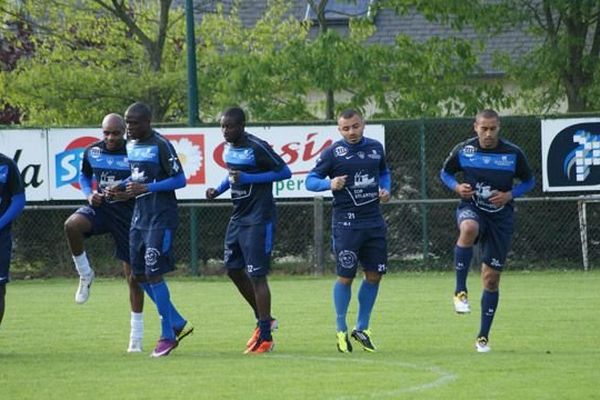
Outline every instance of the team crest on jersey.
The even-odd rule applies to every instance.
[[[347,269],[351,269],[355,267],[357,263],[357,256],[355,252],[348,250],[344,250],[339,252],[338,257],[338,261],[341,267]]]
[[[463,154],[467,157],[472,157],[474,156],[476,152],[476,148],[474,146],[470,145],[463,147]]]
[[[90,157],[97,159],[98,158],[101,156],[102,152],[101,148],[97,146],[95,146],[91,148],[89,152]]]
[[[151,267],[152,266],[156,265],[160,256],[160,252],[158,249],[154,248],[147,248],[144,258],[146,265]]]
[[[336,157],[340,157],[344,156],[348,153],[348,149],[347,148],[342,146],[339,146],[334,149],[334,153]]]

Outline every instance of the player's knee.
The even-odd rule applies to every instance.
[[[372,271],[366,271],[365,274],[365,280],[371,284],[379,284],[381,280],[382,276],[380,273]]]
[[[267,277],[265,276],[253,276],[250,278],[254,286],[266,283],[267,279]]]
[[[227,272],[228,277],[234,282],[239,282],[243,280],[248,279],[246,273],[243,269],[228,269]]]
[[[460,238],[464,241],[474,241],[479,233],[479,225],[474,221],[467,221],[462,222],[460,226]]]

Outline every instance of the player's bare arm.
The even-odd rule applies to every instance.
[[[347,175],[342,175],[344,176],[339,176],[332,179],[331,180],[330,186],[332,191],[341,190],[345,186],[346,182]]]
[[[465,183],[460,183],[455,187],[455,191],[460,197],[464,199],[468,199],[472,197],[474,193],[474,192],[469,184]]]
[[[379,196],[380,202],[385,203],[387,203],[390,199],[390,194],[386,189],[380,188],[379,191]]]
[[[101,204],[103,200],[103,195],[97,192],[94,192],[88,196],[88,203],[93,207],[99,207]]]
[[[505,192],[498,191],[494,191],[490,197],[489,196],[489,201],[496,206],[499,207],[503,206],[508,203],[513,199],[512,193],[511,191]]]
[[[147,185],[142,183],[136,182],[128,182],[126,186],[126,193],[131,196],[137,196],[144,193],[148,192],[148,190]]]
[[[218,193],[216,189],[214,188],[208,188],[205,193],[206,197],[208,200],[212,200],[216,198],[218,195]]]

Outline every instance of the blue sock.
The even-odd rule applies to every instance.
[[[336,281],[334,285],[333,292],[333,297],[336,314],[336,330],[339,332],[347,332],[346,316],[351,298],[351,285],[346,285]]]
[[[260,334],[259,338],[262,340],[272,341],[271,326],[271,319],[266,319],[268,320],[259,320],[258,323]]]
[[[378,294],[379,284],[374,284],[367,281],[368,280],[363,280],[358,292],[358,301],[359,305],[356,329],[362,331],[368,329],[371,313],[374,306],[377,295]]]
[[[171,308],[170,313],[171,319],[171,323],[172,327],[179,328],[183,328],[187,322],[179,313],[175,308],[171,301],[169,303]],[[153,292],[150,284],[146,282],[140,284],[146,293],[155,304],[155,296]]]
[[[484,337],[488,338],[489,333],[493,320],[498,305],[499,297],[499,292],[490,292],[484,289],[481,300],[481,320],[480,331],[478,337],[484,336]]]
[[[467,288],[466,283],[470,265],[473,254],[473,247],[461,247],[456,244],[454,252],[455,256],[454,258],[456,274],[456,283],[455,294],[462,291],[467,292]]]
[[[171,309],[173,308],[171,304],[169,290],[166,282],[163,281],[158,283],[149,285],[154,295],[154,299],[161,321],[161,338],[166,339],[174,340],[175,336],[171,322]]]

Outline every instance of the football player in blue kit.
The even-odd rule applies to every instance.
[[[386,227],[380,208],[380,202],[387,202],[390,197],[391,179],[389,170],[386,164],[383,144],[373,139],[364,137],[365,122],[361,114],[355,110],[346,110],[338,117],[338,130],[343,138],[324,150],[306,179],[306,189],[313,191],[322,191],[331,190],[333,195],[332,233],[333,239],[332,247],[336,262],[337,279],[333,288],[333,298],[336,315],[337,347],[340,352],[347,353],[352,351],[352,345],[349,339],[346,318],[351,296],[351,287],[360,262],[364,270],[364,276],[358,292],[359,309],[356,324],[350,336],[362,346],[365,351],[374,352],[376,348],[371,337],[370,319],[377,295],[382,275],[386,273],[387,254]]]
[[[76,269],[80,277],[79,286],[75,295],[75,303],[84,304],[89,298],[91,284],[94,278],[94,272],[90,265],[84,246],[84,240],[92,236],[110,233],[114,240],[117,258],[122,261],[123,269],[128,282],[131,310],[129,352],[141,352],[143,336],[143,312],[144,292],[132,275],[129,260],[129,232],[135,200],[123,191],[116,192],[113,197],[106,194],[107,189],[119,184],[129,177],[130,173],[127,157],[125,137],[125,122],[119,114],[107,114],[102,121],[102,130],[104,139],[96,142],[87,147],[84,152],[79,180],[81,190],[89,204],[78,209],[65,221],[64,228]],[[98,189],[92,188],[94,180]]]
[[[9,272],[11,259],[12,243],[11,229],[12,223],[19,215],[24,208],[26,202],[24,184],[16,163],[10,158],[0,153],[0,325],[1,325],[5,310],[6,285],[9,281]]]
[[[462,142],[455,146],[445,161],[440,174],[443,183],[460,196],[461,200],[456,212],[456,218],[459,234],[454,250],[455,256],[456,282],[454,304],[456,313],[470,313],[466,281],[473,253],[473,245],[478,241],[482,252],[482,267],[481,274],[483,286],[480,329],[475,346],[477,351],[483,353],[490,351],[489,340],[489,333],[498,304],[500,275],[505,264],[511,241],[514,227],[514,199],[531,190],[535,184],[534,177],[526,157],[520,148],[508,141],[499,137],[500,119],[496,111],[488,109],[478,112],[475,118],[474,127],[477,136]],[[458,182],[455,177],[458,172],[462,172],[462,182]],[[521,182],[513,186],[515,178]]]
[[[224,262],[228,275],[253,310],[258,323],[246,345],[245,354],[265,353],[272,350],[274,345],[271,331],[277,327],[277,321],[271,316],[271,296],[267,278],[270,268],[270,258],[274,240],[276,220],[276,209],[272,191],[272,182],[291,178],[291,172],[281,157],[274,152],[268,143],[245,131],[245,112],[240,108],[234,107],[226,110],[221,117],[221,127],[225,140],[229,145],[224,155],[229,173],[217,188],[206,189],[206,196],[210,201],[231,188],[233,211],[227,229],[225,240]]]
[[[166,356],[178,346],[179,342],[193,330],[172,303],[169,290],[163,275],[175,269],[173,242],[178,224],[178,208],[175,190],[186,186],[186,179],[175,149],[167,139],[151,128],[151,110],[147,105],[138,102],[129,106],[125,113],[126,128],[128,137],[127,152],[131,175],[120,187],[125,186],[126,193],[136,198],[129,239],[131,263],[133,273],[148,295],[156,305],[161,325],[161,335],[151,355],[155,357]]]

